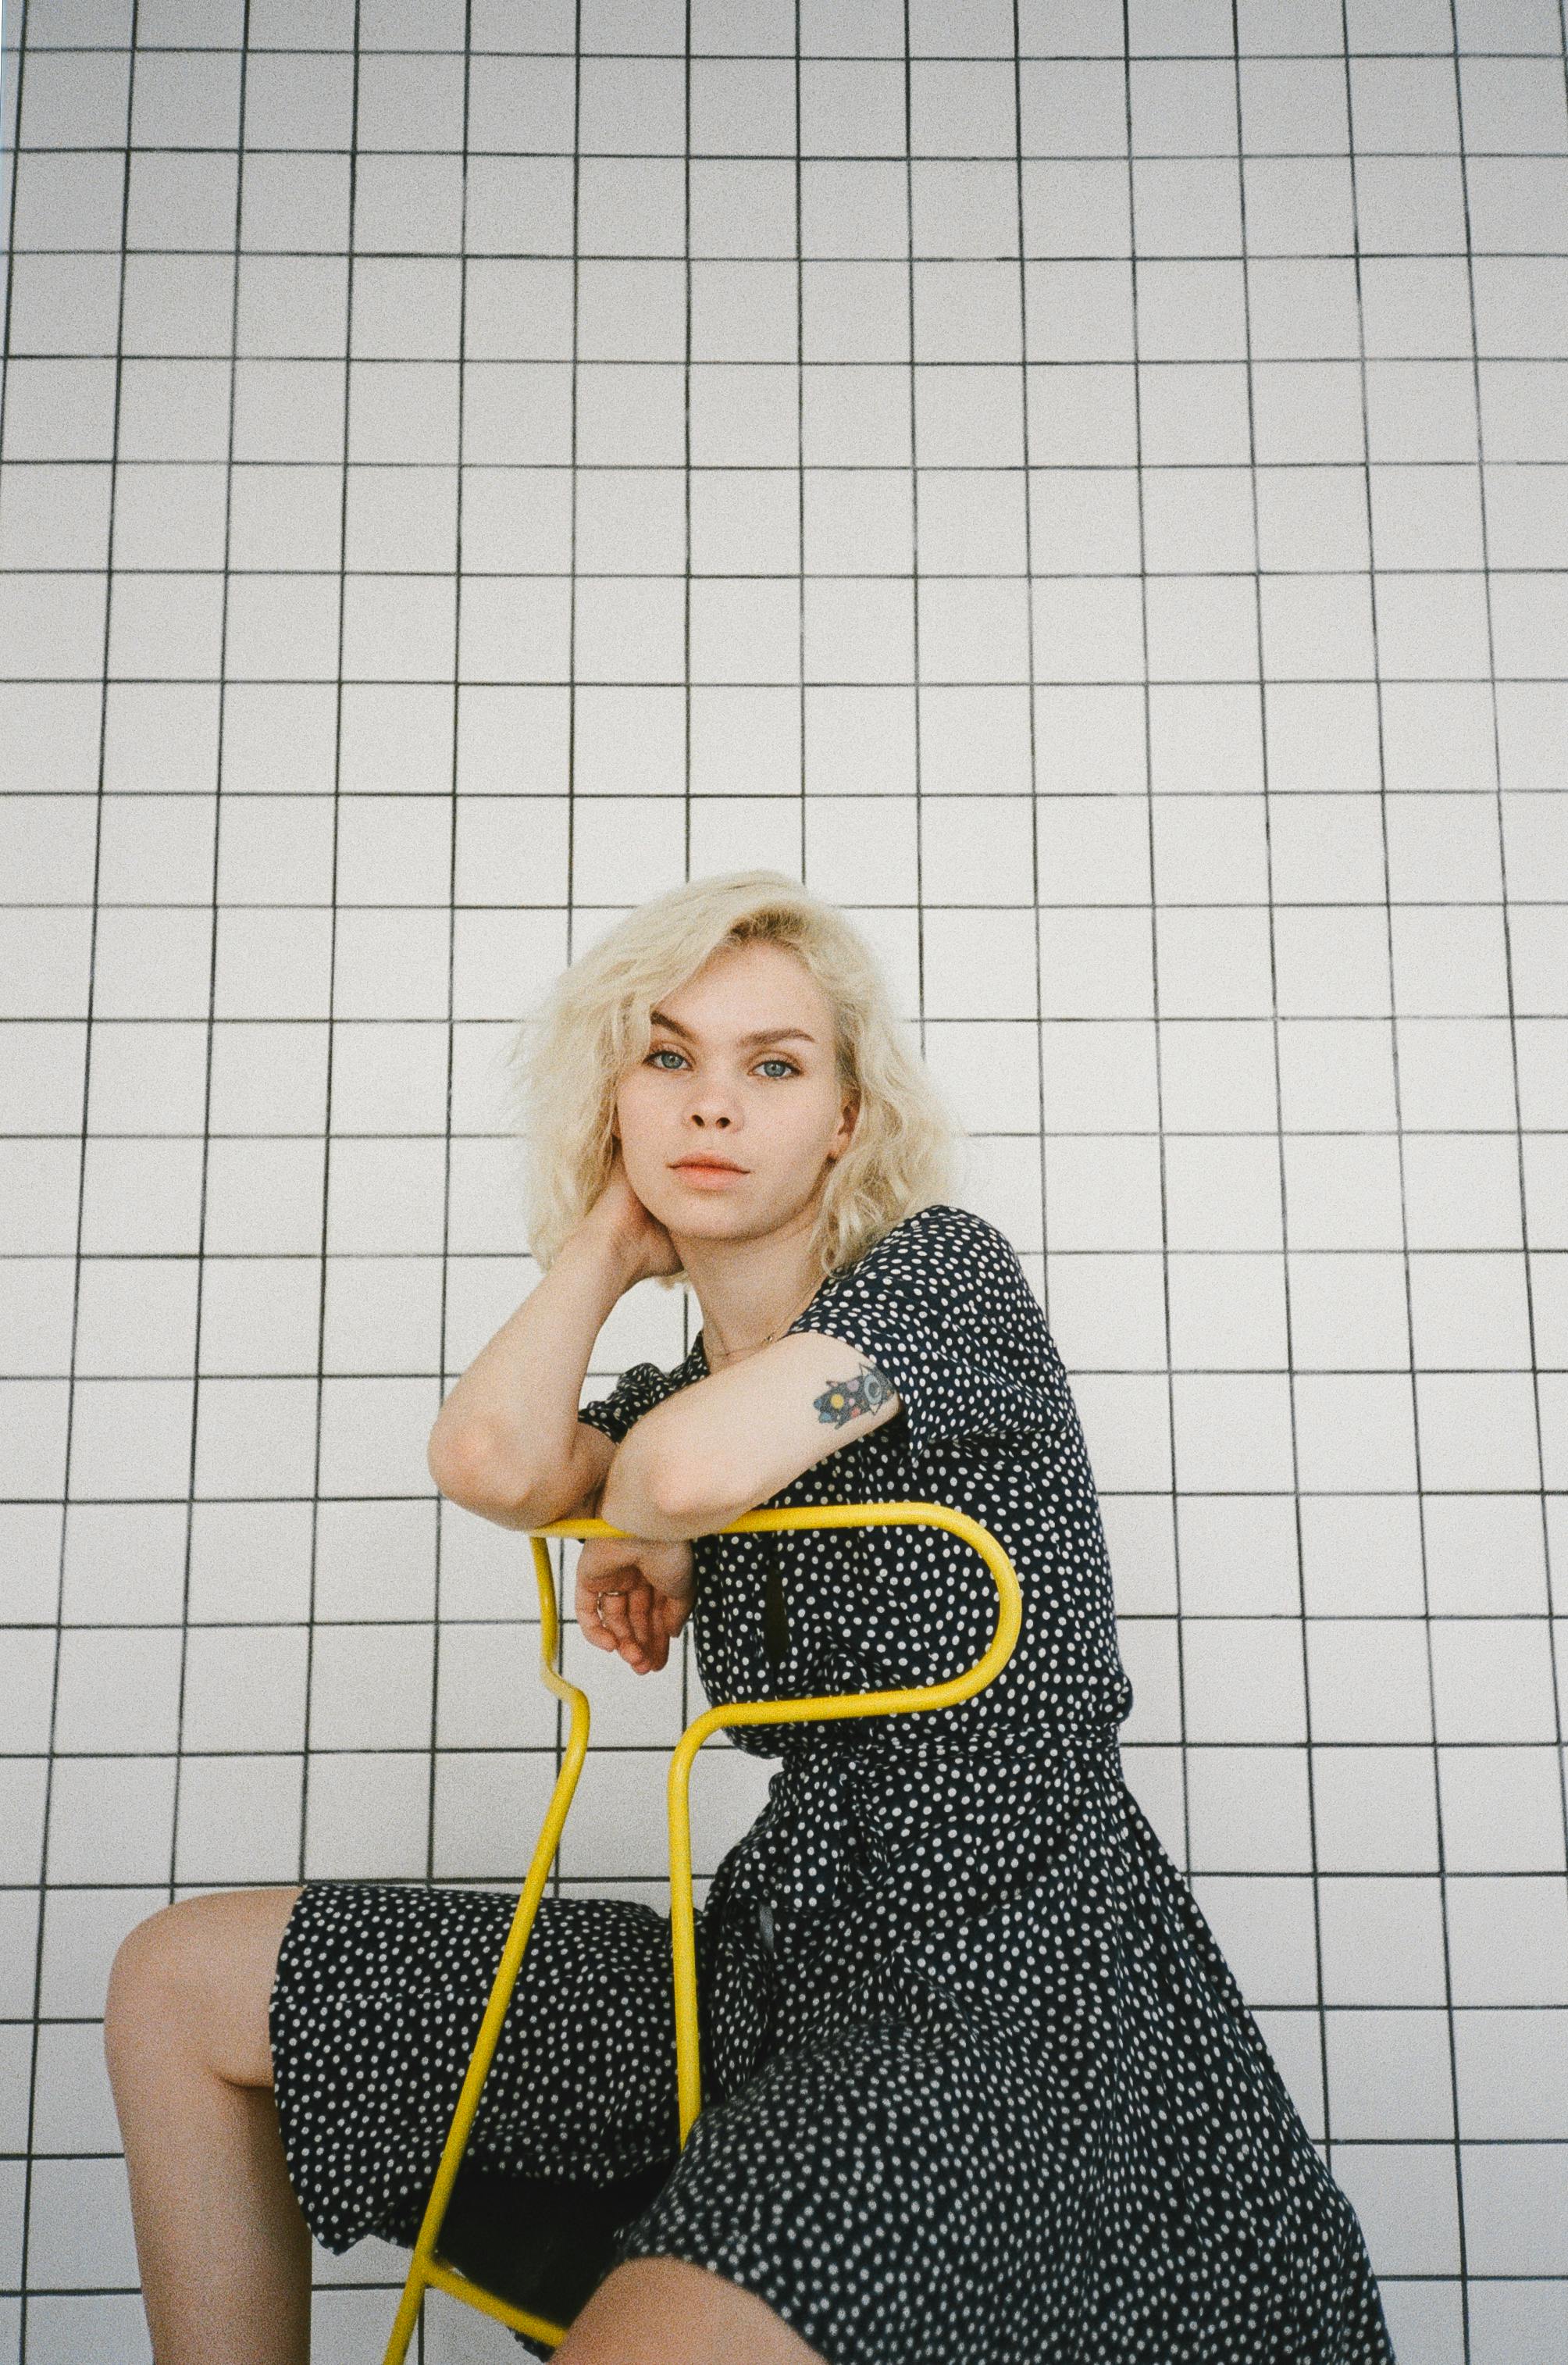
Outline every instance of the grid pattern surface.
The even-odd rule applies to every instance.
[[[148,2354],[97,2020],[118,1936],[173,1894],[340,1873],[510,1885],[553,1770],[556,1733],[532,1683],[526,1545],[435,1500],[422,1448],[440,1395],[531,1283],[498,1055],[535,992],[629,904],[686,875],[766,861],[809,880],[862,922],[973,1140],[965,1195],[1014,1239],[1071,1371],[1103,1503],[1135,1709],[1123,1733],[1128,1777],[1208,1913],[1315,2135],[1358,2206],[1408,2365],[1527,2365],[1568,2353],[1568,1950],[1562,1616],[1568,1608],[1568,136],[1562,0],[31,0],[5,18],[5,375],[0,395],[0,1239],[6,1312],[0,1382],[0,2353],[37,2365],[138,2365]],[[570,1886],[656,1891],[664,1754],[692,1703],[685,1670],[644,1682],[594,1661],[599,1738],[563,1864]],[[379,2358],[403,2257],[371,2243],[319,2268],[318,2352],[336,2365]],[[683,1353],[682,1308],[646,1286],[606,1327],[589,1393],[631,1360]],[[756,1806],[756,1768],[731,1752],[704,1765],[707,1862]],[[431,2304],[426,2365],[509,2354],[496,2327]]]

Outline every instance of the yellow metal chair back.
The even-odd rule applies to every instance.
[[[689,1778],[698,1751],[710,1735],[725,1728],[926,1712],[963,1702],[987,1687],[1004,1666],[1017,1640],[1023,1608],[1014,1564],[988,1529],[947,1506],[912,1500],[752,1510],[717,1532],[722,1534],[905,1524],[941,1527],[969,1543],[984,1562],[997,1588],[999,1615],[990,1645],[969,1669],[944,1682],[903,1689],[733,1704],[710,1709],[689,1725],[672,1754],[668,1777],[670,1910],[680,2142],[684,2144],[701,2106]],[[614,1537],[624,1533],[598,1519],[560,1519],[532,1534],[541,1608],[541,1673],[546,1687],[569,1708],[569,1728],[562,1763],[504,1947],[416,2242],[383,2365],[402,2365],[427,2289],[439,2289],[546,2346],[559,2343],[566,2328],[514,2305],[443,2260],[436,2247],[447,2207],[588,1747],[589,1701],[557,1671],[560,1617],[546,1538]]]

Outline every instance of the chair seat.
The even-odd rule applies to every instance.
[[[677,2164],[673,2158],[636,2175],[607,2184],[521,2177],[464,2162],[454,2182],[439,2242],[439,2254],[448,2265],[516,2307],[563,2326],[570,2325],[608,2270],[617,2233],[654,2200]]]

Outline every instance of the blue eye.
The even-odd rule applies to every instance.
[[[758,1067],[782,1069],[789,1077],[801,1072],[796,1063],[780,1055],[772,1055],[757,1062]],[[649,1052],[644,1064],[651,1064],[668,1059],[683,1061],[686,1057],[672,1046],[657,1047]],[[669,1069],[661,1067],[660,1072],[674,1072]],[[781,1077],[772,1077],[768,1081],[783,1081]]]

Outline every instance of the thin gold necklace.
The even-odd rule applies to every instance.
[[[762,1345],[773,1342],[812,1301],[821,1286],[821,1282],[813,1283],[807,1296],[788,1318],[773,1332],[749,1346],[733,1351],[720,1350],[721,1357],[727,1362],[759,1350]],[[704,1355],[712,1370],[711,1357],[709,1355],[704,1326],[703,1339]]]

